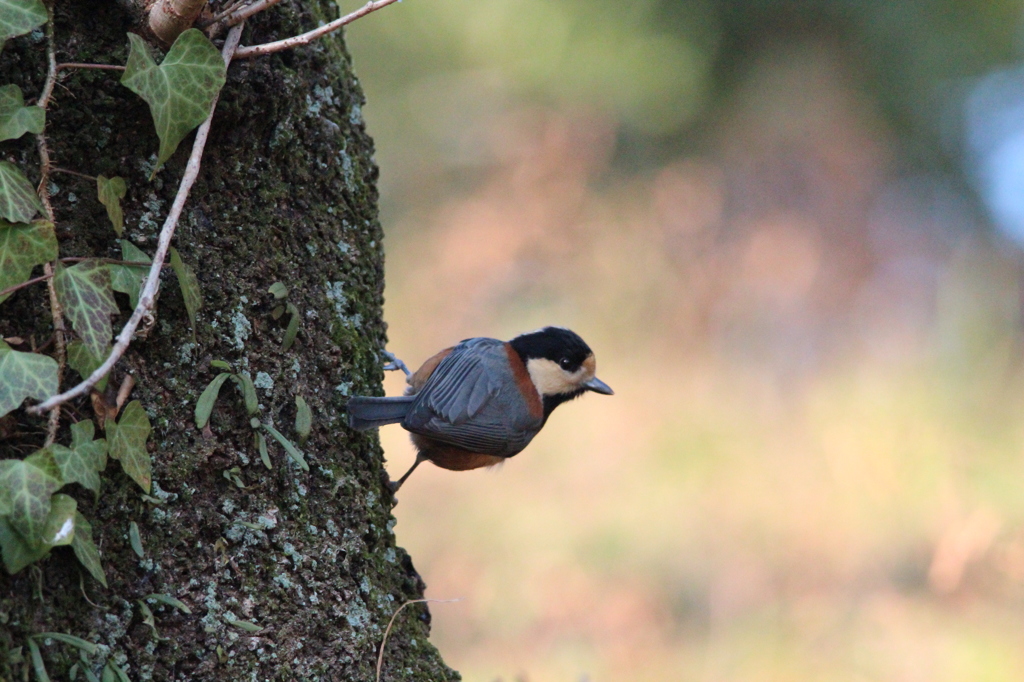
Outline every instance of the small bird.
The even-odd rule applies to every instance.
[[[458,471],[498,464],[522,451],[543,427],[554,408],[589,391],[612,396],[613,390],[595,376],[596,360],[589,346],[576,333],[561,327],[551,326],[518,336],[507,342],[487,337],[469,338],[430,357],[415,373],[410,373],[399,360],[394,363],[406,371],[408,386],[404,397],[353,396],[348,403],[349,426],[360,431],[397,422],[410,433],[419,454],[411,468],[391,487],[395,493],[421,462],[428,460],[441,468]]]

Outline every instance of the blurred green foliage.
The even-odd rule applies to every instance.
[[[864,90],[879,102],[913,162],[941,169],[959,154],[957,97],[971,78],[1021,57],[1021,17],[1024,7],[1019,0],[968,2],[961,0],[789,0],[752,0],[729,2],[662,0],[493,0],[413,0],[367,21],[349,36],[379,135],[415,144],[410,138],[431,127],[440,119],[471,119],[475,113],[515,99],[563,107],[596,106],[622,124],[624,137],[656,157],[700,143],[702,126],[715,118],[745,69],[764,52],[803,41],[822,43],[843,56]]]

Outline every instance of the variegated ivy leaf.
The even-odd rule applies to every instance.
[[[93,577],[106,588],[107,584],[100,560],[100,554],[93,540],[91,524],[79,511],[75,516],[75,531],[72,543],[72,547],[78,560],[90,573]]]
[[[68,269],[57,263],[53,283],[59,301],[74,330],[94,357],[101,357],[110,344],[112,333],[111,316],[118,311],[112,294],[110,272],[104,265],[95,260],[86,260]]]
[[[97,183],[98,200],[106,207],[107,213],[116,234],[120,237],[123,231],[123,213],[120,201],[126,195],[126,184],[123,178],[119,177],[107,178],[103,175],[98,175]]]
[[[196,325],[196,315],[202,304],[202,299],[197,277],[191,267],[184,263],[176,249],[170,247],[170,263],[177,277],[188,315],[194,334]]]
[[[52,223],[39,221],[28,224],[8,222],[0,219],[0,290],[19,284],[29,279],[33,268],[37,265],[57,259],[58,247]],[[7,299],[8,295],[0,296],[0,303]]]
[[[64,494],[56,493],[51,498],[51,509],[43,528],[40,540],[44,545],[51,547],[68,545],[72,543],[75,530],[75,515],[77,511],[77,503],[75,499]]]
[[[45,6],[40,0],[0,0],[0,49],[6,40],[29,32],[46,22],[48,17]]]
[[[121,83],[143,98],[149,105],[160,142],[157,166],[161,165],[172,155],[183,138],[206,119],[210,112],[213,100],[225,82],[226,69],[222,56],[205,35],[197,29],[189,29],[178,36],[161,64],[157,65],[146,42],[139,36],[129,32],[130,52]]]
[[[120,461],[123,469],[146,493],[150,492],[152,476],[152,464],[150,456],[146,449],[146,444],[151,428],[148,416],[140,402],[136,400],[127,405],[116,424],[108,420],[106,428],[108,439],[108,452],[109,456]]]
[[[27,131],[37,135],[44,130],[45,122],[45,110],[36,106],[25,106],[22,91],[17,85],[11,84],[0,87],[0,141],[21,138]]]
[[[26,223],[32,220],[36,215],[44,210],[43,206],[31,183],[15,165],[6,161],[0,161],[0,218],[14,223]]]
[[[107,266],[111,274],[112,288],[116,291],[127,294],[132,309],[137,307],[142,288],[149,271],[145,266],[134,266],[119,264],[108,264]],[[121,239],[122,260],[133,262],[151,263],[151,258],[146,254],[128,241]]]
[[[0,495],[6,498],[5,503],[0,503],[0,507],[6,507],[9,511],[6,517],[16,531],[31,545],[37,545],[42,539],[43,530],[51,509],[51,495],[63,485],[59,470],[51,452],[47,450],[39,450],[23,460],[0,460]]]
[[[28,396],[42,401],[58,391],[58,363],[46,355],[14,351],[0,339],[0,417],[19,406]]]
[[[14,528],[6,517],[0,515],[0,550],[6,570],[13,575],[47,555],[51,547],[41,544],[32,544],[25,540]]]
[[[76,339],[67,346],[67,362],[70,367],[81,375],[83,379],[89,377],[102,363],[106,358],[109,353],[109,348],[102,354],[103,358],[97,358],[90,353],[81,340]],[[95,386],[98,391],[104,391],[108,382],[109,375],[102,378]]]

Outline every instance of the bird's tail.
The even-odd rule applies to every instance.
[[[390,397],[380,397],[354,396],[349,400],[347,408],[349,425],[354,429],[362,431],[388,424],[401,422],[408,412],[410,407],[415,400],[416,396]]]

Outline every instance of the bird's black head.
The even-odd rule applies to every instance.
[[[595,377],[596,361],[590,348],[582,338],[568,329],[552,326],[518,336],[509,342],[524,363],[537,390],[543,400],[546,416],[559,404],[577,397],[588,390],[604,394],[612,394],[612,389]]]
[[[591,349],[580,336],[570,330],[560,327],[549,326],[539,330],[523,334],[511,340],[510,343],[520,356],[524,363],[528,363],[530,359],[546,359],[555,363],[566,372],[576,372],[592,354]]]

